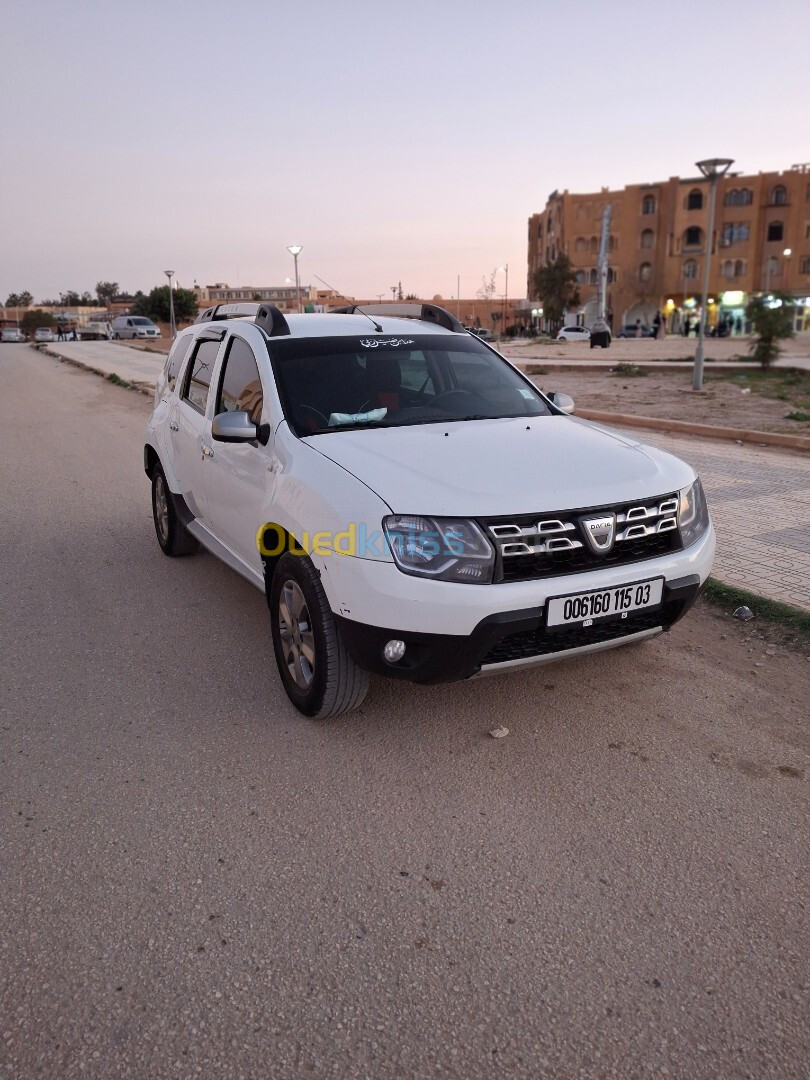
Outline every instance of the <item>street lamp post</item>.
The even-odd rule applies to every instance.
[[[392,300],[396,301],[397,286],[391,286],[392,296]]]
[[[704,275],[698,341],[695,357],[693,377],[693,390],[702,390],[704,359],[704,343],[709,285],[710,265],[712,252],[715,211],[716,188],[718,179],[726,174],[733,163],[733,159],[709,159],[696,163],[701,172],[709,181],[709,212],[705,254]]]
[[[175,272],[174,270],[167,270],[163,272],[167,277],[169,285],[170,326],[170,335],[173,340],[176,336],[176,329],[173,296],[172,279]]]
[[[505,334],[506,325],[506,315],[508,300],[508,264],[496,268],[505,272],[505,290],[503,302],[502,317],[502,326],[501,331],[502,335]]]
[[[302,310],[301,305],[298,262],[298,257],[303,249],[302,245],[296,244],[287,246],[288,252],[293,256],[294,260],[295,283],[296,293],[296,304],[299,314]]]

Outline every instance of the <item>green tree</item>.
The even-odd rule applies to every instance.
[[[133,314],[143,315],[156,321],[169,322],[170,318],[169,289],[168,285],[154,287],[147,297],[142,293],[136,294],[132,308]],[[198,307],[196,296],[192,290],[176,288],[172,291],[176,322],[191,320],[197,313]]]
[[[55,326],[57,321],[50,313],[37,310],[31,310],[25,312],[20,322],[22,330],[34,330],[40,327],[51,327]]]
[[[768,369],[773,361],[779,356],[781,350],[778,341],[795,337],[794,322],[795,301],[791,295],[783,292],[775,292],[772,296],[752,298],[746,308],[746,317],[752,324],[753,336],[749,346],[753,359],[759,363],[763,369]]]
[[[117,282],[107,281],[99,281],[96,285],[96,294],[100,303],[106,306],[119,292],[119,286]]]
[[[14,293],[9,294],[5,304],[6,307],[30,307],[33,302],[33,295],[27,290],[18,294]]]
[[[68,291],[60,294],[59,302],[62,307],[71,307],[80,306],[81,302],[81,298],[77,291],[69,290]]]
[[[89,291],[84,291],[81,295],[80,301],[82,306],[98,306],[99,302],[97,298],[92,295]]]
[[[538,268],[534,275],[533,283],[536,292],[543,305],[545,318],[556,328],[562,323],[567,307],[578,305],[580,301],[579,293],[576,284],[576,275],[568,256],[560,253],[554,261]]]

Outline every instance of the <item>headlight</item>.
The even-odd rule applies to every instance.
[[[476,523],[466,519],[436,518],[397,515],[386,517],[383,521],[386,540],[398,568],[405,573],[445,580],[480,584],[492,582],[495,559],[494,549]]]
[[[707,504],[699,477],[690,487],[681,490],[679,507],[678,522],[684,549],[696,542],[709,526],[710,520]]]

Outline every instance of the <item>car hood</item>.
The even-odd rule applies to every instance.
[[[531,418],[511,418],[327,433],[305,439],[312,447],[354,475],[389,505],[394,512],[438,515],[493,516],[572,509],[653,497],[687,486],[696,477],[693,469],[678,459],[629,437],[574,417],[557,415]]]

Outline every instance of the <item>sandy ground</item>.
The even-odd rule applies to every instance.
[[[753,376],[707,373],[703,391],[695,394],[691,389],[692,376],[690,371],[652,372],[646,375],[628,377],[619,373],[565,371],[531,375],[537,385],[547,391],[555,390],[570,393],[579,408],[679,420],[753,430],[806,435],[810,432],[810,421],[786,420],[787,413],[802,410],[810,417],[810,374],[775,373],[769,386],[762,387],[756,371]],[[766,396],[763,390],[784,395],[786,400]]]

